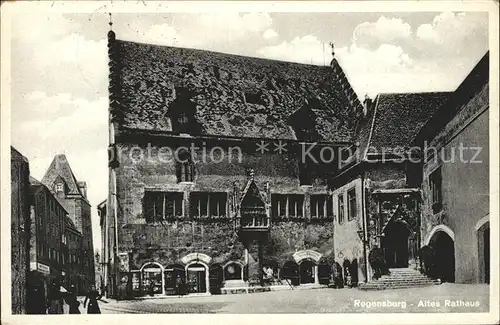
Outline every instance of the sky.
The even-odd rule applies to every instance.
[[[228,53],[320,65],[328,64],[332,57],[329,42],[335,43],[335,55],[360,99],[380,93],[395,92],[454,91],[488,49],[488,14],[478,12],[348,13],[319,13],[213,12],[198,13],[112,14],[113,28],[118,39],[165,45],[203,49]],[[108,62],[106,45],[109,17],[108,13],[72,14],[33,11],[29,13],[19,13],[12,17],[11,62],[11,144],[29,159],[31,175],[40,180],[56,154],[65,153],[78,180],[87,182],[89,200],[92,205],[94,247],[100,248],[99,226],[96,206],[106,198],[108,174],[107,163]]]

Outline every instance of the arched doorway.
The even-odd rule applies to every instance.
[[[475,228],[478,242],[478,279],[477,279],[479,283],[490,283],[490,235],[489,218],[488,216],[478,221]]]
[[[299,268],[300,284],[316,283],[315,282],[315,269],[316,265],[313,261],[306,259],[299,264]]]
[[[382,247],[384,251],[384,257],[389,268],[403,268],[408,267],[408,260],[409,256],[408,247],[408,242],[410,231],[406,223],[402,221],[392,221],[394,222],[389,222],[383,232],[384,236],[382,239]]]
[[[154,294],[165,294],[164,287],[164,269],[162,265],[156,262],[148,262],[143,265],[140,270],[141,272],[141,277],[142,281],[141,286],[143,291]]]
[[[186,268],[186,278],[188,290],[188,293],[209,293],[209,288],[208,267],[200,262],[194,262],[187,265]]]
[[[289,261],[285,262],[282,269],[281,276],[283,279],[288,280],[290,284],[295,285],[299,285],[299,269],[298,264],[294,261]]]
[[[430,246],[434,247],[435,253],[435,275],[439,278],[444,282],[455,282],[455,264],[454,245],[454,241],[448,234],[443,231],[437,231],[433,236],[430,241]]]

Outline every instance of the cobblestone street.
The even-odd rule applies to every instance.
[[[410,312],[487,312],[489,308],[489,285],[443,284],[429,287],[379,291],[362,291],[355,289],[326,289],[283,291],[248,294],[179,298],[175,297],[142,300],[136,301],[116,301],[110,300],[106,303],[99,303],[102,313],[110,314],[125,313],[327,313]]]

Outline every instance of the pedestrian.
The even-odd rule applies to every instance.
[[[149,292],[150,290],[150,296],[153,297],[154,295],[155,286],[155,282],[156,281],[152,280],[150,282]]]
[[[79,309],[80,303],[77,298],[75,285],[71,285],[65,298],[66,302],[69,306],[69,314],[81,314],[80,310]]]
[[[48,290],[47,301],[48,314],[63,314],[63,295],[61,291],[61,288],[60,281],[56,279],[54,279],[51,284]]]
[[[101,314],[100,309],[97,301],[101,298],[100,294],[98,293],[94,285],[92,285],[89,291],[86,296],[85,300],[84,301],[84,308],[86,308],[87,302],[88,300],[88,305],[87,314]]]
[[[182,284],[182,280],[180,275],[177,275],[176,278],[175,282],[176,286],[176,294],[179,296],[181,296]]]

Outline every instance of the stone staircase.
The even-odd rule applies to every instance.
[[[379,290],[392,289],[409,288],[429,286],[434,285],[441,284],[441,282],[438,278],[437,280],[432,279],[416,270],[412,268],[393,268],[388,270],[392,273],[389,275],[384,275],[380,278],[369,282],[359,286],[359,289],[367,291],[370,290]]]

